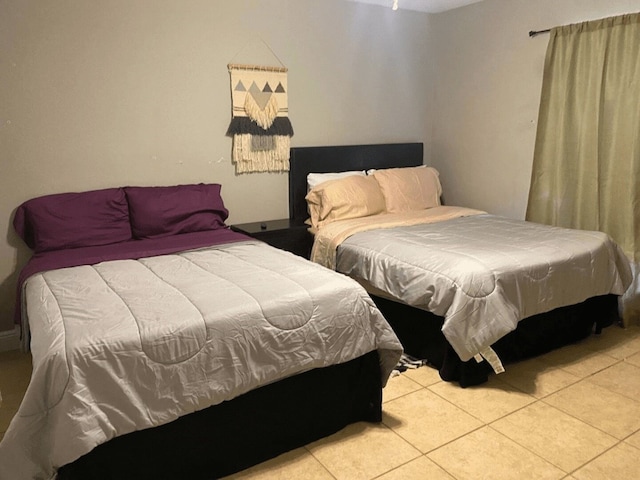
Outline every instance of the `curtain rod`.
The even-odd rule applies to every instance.
[[[543,30],[533,31],[529,31],[529,36],[532,37],[536,36],[537,35],[545,33],[548,33],[552,30],[550,29],[545,29]]]

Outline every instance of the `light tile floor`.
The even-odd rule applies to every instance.
[[[356,423],[331,436],[290,452],[226,479],[367,480],[515,479],[636,480],[640,477],[640,326],[626,328],[610,327],[603,334],[536,358],[508,366],[506,373],[491,377],[487,384],[466,389],[441,381],[436,371],[428,367],[408,371],[391,379],[384,391],[383,420],[381,424]],[[4,399],[0,408],[0,438],[6,429],[26,388],[31,368],[30,356],[16,352],[0,353],[0,390]]]

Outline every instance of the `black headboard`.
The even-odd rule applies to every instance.
[[[307,206],[305,198],[307,191],[307,174],[312,173],[321,173],[401,167],[416,166],[423,164],[423,143],[398,143],[394,144],[384,144],[308,147],[294,147],[290,151],[289,192],[289,217],[296,222],[302,222],[308,218]]]

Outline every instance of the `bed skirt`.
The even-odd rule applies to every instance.
[[[588,299],[580,304],[559,308],[549,312],[532,316],[520,321],[516,330],[502,338],[492,346],[504,365],[539,355],[583,339],[594,333],[599,334],[603,328],[619,321],[618,310],[618,295],[605,295]],[[444,319],[429,312],[390,300],[372,295],[374,301],[392,327],[402,344],[406,354],[425,360],[439,371],[441,378],[446,381],[458,382],[462,388],[484,383],[493,371],[490,365],[485,361],[478,363],[473,359],[463,363],[448,342],[441,331]]]
[[[168,424],[114,438],[72,463],[59,469],[57,480],[124,480],[167,479],[211,480],[240,471],[285,452],[334,433],[351,423],[359,421],[381,422],[382,389],[378,352],[374,351],[349,362],[306,372],[254,390],[232,400],[180,418]]]

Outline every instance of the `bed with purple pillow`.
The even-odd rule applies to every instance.
[[[24,202],[16,211],[13,226],[34,254],[19,276],[17,320],[22,325],[23,347],[32,351],[33,369],[28,390],[0,445],[0,478],[77,480],[120,479],[210,479],[228,475],[332,433],[355,421],[381,421],[381,391],[403,348],[374,303],[356,282],[313,263],[230,230],[225,223],[228,215],[217,183],[160,187],[128,187],[49,195]]]

